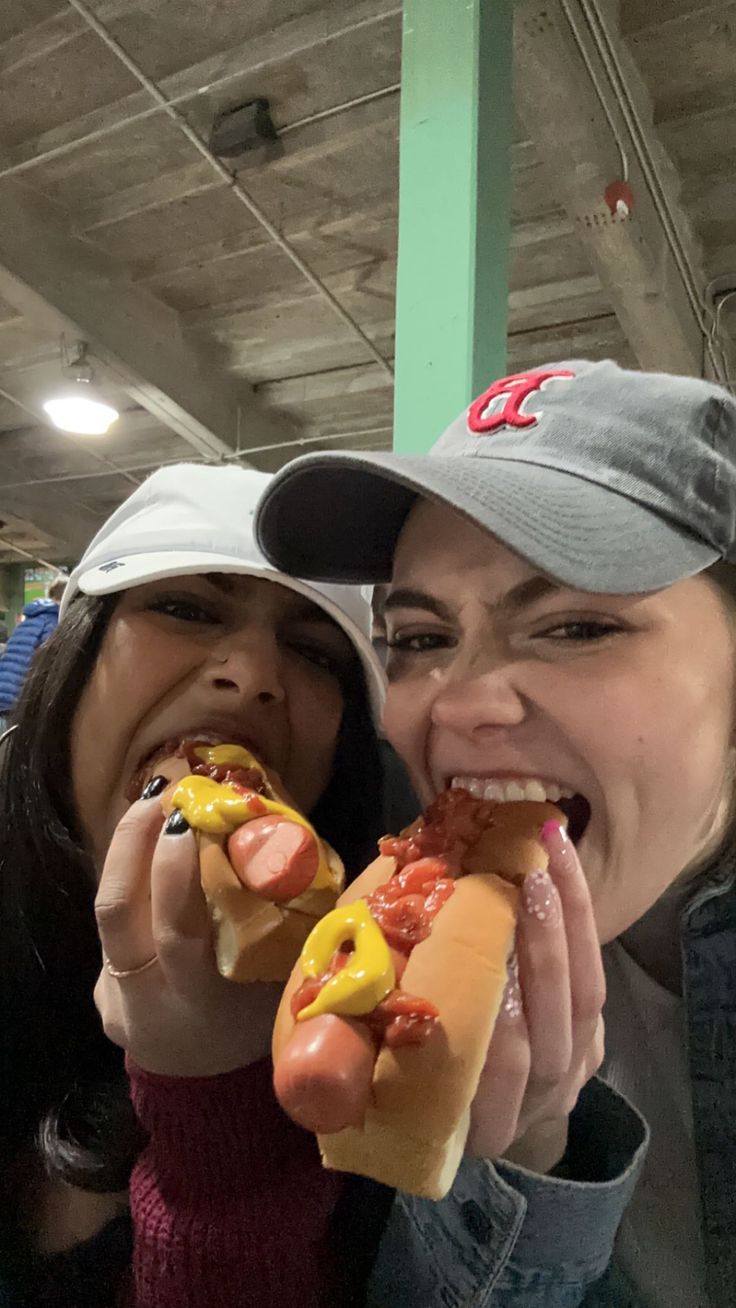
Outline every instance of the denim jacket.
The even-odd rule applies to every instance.
[[[565,1175],[576,1179],[540,1177],[508,1165],[465,1161],[450,1195],[438,1204],[397,1194],[383,1233],[368,1289],[365,1308],[585,1308],[645,1308],[614,1259],[616,1230],[643,1166],[649,1127],[625,1099],[596,1078],[587,1086],[572,1117]],[[681,918],[695,1139],[702,1201],[702,1231],[712,1308],[734,1308],[736,1279],[736,877],[732,855],[701,879]]]
[[[614,1243],[618,1227],[643,1165],[649,1133],[646,1123],[623,1097],[595,1077],[586,1087],[571,1118],[569,1145],[560,1177],[541,1177],[507,1164],[465,1160],[448,1198],[437,1203],[390,1192],[354,1177],[348,1221],[340,1227],[341,1242],[350,1265],[363,1262],[360,1278],[367,1289],[357,1302],[364,1308],[583,1308],[646,1308],[615,1262]],[[723,862],[702,881],[682,915],[682,937],[695,1136],[702,1200],[702,1231],[712,1308],[733,1308],[736,1279],[736,903],[734,861]],[[112,1288],[131,1259],[128,1222],[122,1219],[71,1254],[48,1260],[49,1283],[85,1287],[70,1297],[47,1297],[40,1283],[33,1305],[71,1303],[108,1308],[115,1298]],[[31,1299],[18,1299],[4,1284],[0,1267],[0,1308],[29,1308]]]

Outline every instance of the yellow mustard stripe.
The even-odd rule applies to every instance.
[[[365,900],[358,900],[351,904],[338,907],[326,915],[315,925],[302,950],[301,965],[305,977],[315,979],[324,974],[341,945],[347,940],[354,944],[354,950],[345,966],[327,981],[315,999],[298,1013],[297,1022],[325,1013],[357,1016],[369,1013],[394,989],[396,982],[395,971],[389,947],[380,928],[372,916]]]
[[[309,831],[316,842],[319,854],[318,869],[310,888],[340,891],[340,880],[327,861],[323,844],[309,821],[294,809],[278,801],[254,792],[242,794],[232,787],[209,778],[190,775],[179,781],[171,797],[172,804],[179,809],[192,827],[214,835],[229,835],[241,825],[267,813],[282,816]],[[256,767],[264,776],[260,765],[250,752],[239,746],[217,745],[198,748],[195,752],[205,763],[224,764],[247,768]]]

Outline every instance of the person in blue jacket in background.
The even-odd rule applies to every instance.
[[[54,632],[58,623],[60,603],[66,586],[66,576],[60,576],[54,580],[49,588],[47,598],[32,601],[24,607],[23,617],[10,636],[0,660],[0,733],[5,727],[5,719],[15,706],[35,652]]]

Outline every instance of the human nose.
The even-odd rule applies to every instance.
[[[514,679],[514,664],[510,658],[487,654],[436,672],[436,689],[430,713],[433,726],[462,735],[477,735],[500,728],[508,728],[520,724],[527,714],[524,698]]]
[[[280,660],[277,642],[265,634],[251,634],[246,637],[242,635],[231,635],[219,641],[207,670],[207,676],[211,685],[215,690],[265,705],[283,702],[285,694],[280,671]]]

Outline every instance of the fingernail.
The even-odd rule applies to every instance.
[[[518,960],[515,953],[508,962],[508,979],[503,993],[500,1012],[499,1016],[510,1021],[517,1020],[522,1015],[523,1009],[522,998],[518,972]]]
[[[553,924],[559,920],[560,914],[559,899],[557,891],[548,873],[542,870],[536,870],[529,874],[524,881],[522,891],[523,906],[529,915],[546,924]]]
[[[187,820],[179,809],[174,809],[168,818],[164,826],[164,834],[169,835],[177,835],[184,834],[190,830],[190,825]]]
[[[550,819],[545,822],[542,827],[540,833],[541,842],[546,844],[549,839],[558,839],[564,843],[569,839],[565,828],[558,820]]]
[[[145,800],[151,799],[161,794],[168,784],[167,778],[162,775],[151,778],[141,792],[141,798]]]

